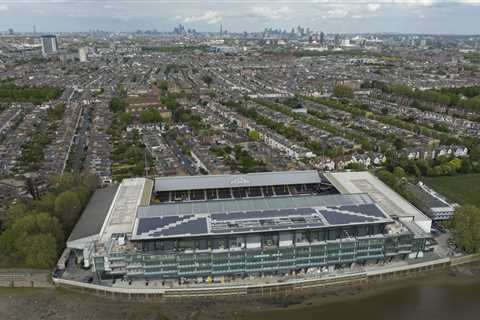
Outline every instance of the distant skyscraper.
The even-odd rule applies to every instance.
[[[320,35],[320,44],[323,45],[324,45],[325,41],[325,36],[324,32],[321,32]]]
[[[9,36],[10,35],[14,35],[14,31],[11,27],[8,31]]]
[[[81,47],[81,49],[80,47],[78,51],[79,55],[79,58],[80,62],[87,62],[87,50],[89,50],[85,47]]]
[[[43,35],[42,37],[41,35],[42,53],[45,57],[46,56],[50,54],[54,54],[58,52],[58,46],[57,37],[54,35]]]

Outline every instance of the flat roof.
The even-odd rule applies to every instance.
[[[274,231],[282,231],[304,229],[315,229],[336,226],[394,222],[367,194],[349,195],[308,196],[288,197],[276,197],[272,198],[212,201],[193,203],[164,204],[138,208],[137,218],[131,240],[142,240],[228,234],[239,234]]]
[[[321,183],[321,179],[317,171],[313,170],[306,171],[296,171],[274,172],[255,173],[232,175],[202,175],[198,176],[160,177],[155,178],[155,191],[175,191],[188,190],[211,189],[223,188],[246,187],[252,187],[278,185],[303,184]]]
[[[366,193],[371,196],[374,201],[391,217],[396,216],[400,218],[410,218],[422,228],[426,232],[430,232],[431,220],[419,210],[385,184],[371,173],[365,171],[363,172],[345,172],[325,173],[324,175],[334,186],[341,194],[358,193]]]
[[[150,201],[151,188],[153,185],[153,181],[143,178],[134,178],[130,179],[124,179],[118,188],[102,227],[101,232],[101,241],[104,242],[108,241],[115,234],[124,234],[131,233],[133,228],[137,209],[140,205],[148,205]]]
[[[407,184],[407,189],[415,195],[430,209],[452,209],[453,207],[445,201],[437,196],[434,195],[429,192],[420,186],[412,184]]]
[[[73,241],[99,234],[108,212],[119,186],[115,184],[102,189],[97,189],[94,193],[91,198],[70,235],[67,242]]]

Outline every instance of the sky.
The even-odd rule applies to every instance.
[[[249,31],[260,31],[267,27],[280,28],[288,30],[299,25],[318,31],[329,33],[363,33],[386,32],[432,34],[480,34],[480,0],[299,0],[295,1],[269,0],[259,1],[241,0],[56,0],[0,0],[0,32],[11,28],[19,32],[31,32],[35,24],[37,32],[57,32],[86,31],[98,29],[109,31],[122,31],[149,30],[168,31],[178,24],[200,31],[218,31],[222,24],[224,30],[238,32]]]

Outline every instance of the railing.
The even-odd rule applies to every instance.
[[[377,270],[364,271],[335,276],[326,276],[298,279],[293,278],[283,282],[256,284],[232,285],[226,284],[218,285],[214,284],[202,287],[176,288],[157,288],[153,289],[139,288],[122,288],[83,283],[64,279],[54,279],[54,283],[59,286],[78,288],[111,295],[119,294],[129,296],[135,295],[148,297],[153,296],[164,298],[213,296],[245,295],[250,294],[273,294],[277,292],[282,292],[290,290],[298,290],[326,286],[344,285],[387,277],[401,276],[412,273],[438,269],[471,262],[480,261],[480,255],[473,255],[456,258],[447,258],[426,262],[394,267],[388,267]]]

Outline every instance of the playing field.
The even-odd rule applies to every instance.
[[[470,204],[480,206],[480,174],[473,174],[469,175],[465,175],[427,178],[423,178],[422,181],[450,200],[462,204]]]

